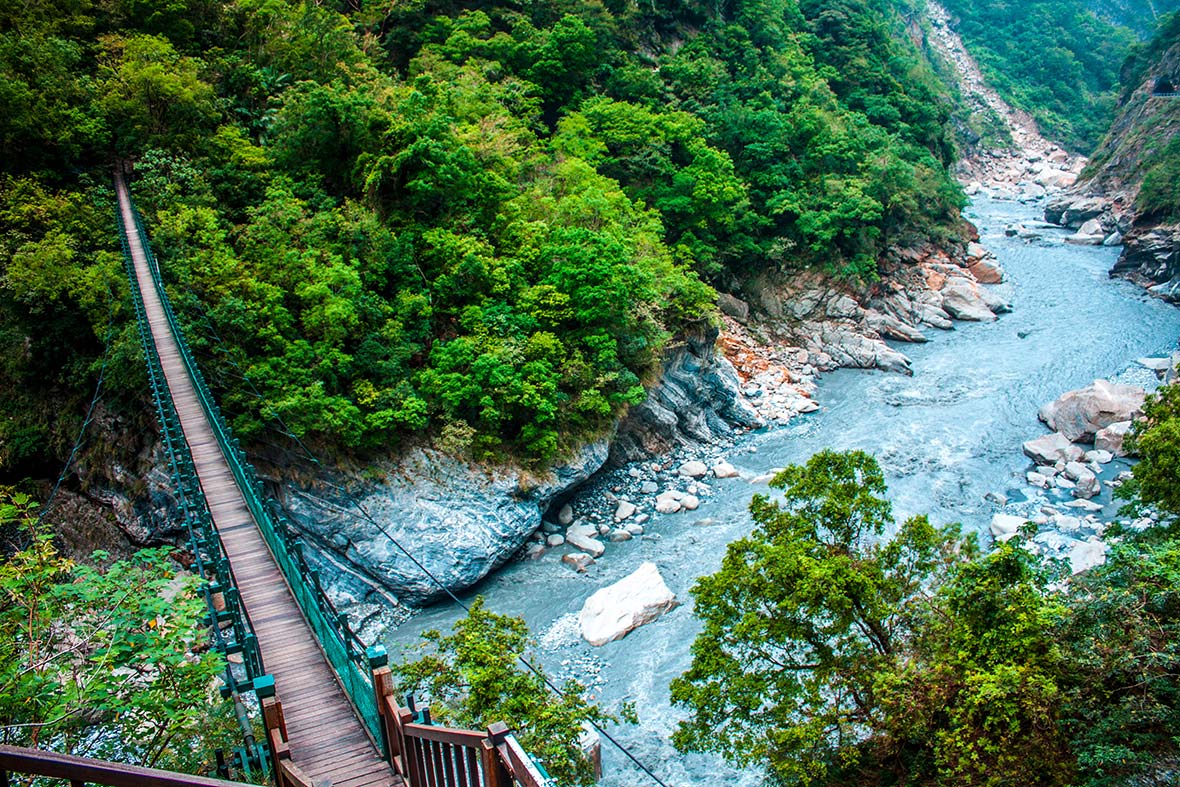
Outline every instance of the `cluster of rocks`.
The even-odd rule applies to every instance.
[[[1146,227],[1134,227],[1123,237],[1124,247],[1123,252],[1111,271],[1111,275],[1127,278],[1148,289],[1152,294],[1172,302],[1180,302],[1180,225],[1154,225]]]
[[[1131,228],[1131,216],[1118,203],[1102,197],[1070,195],[1066,194],[1049,201],[1045,208],[1045,219],[1050,224],[1075,230],[1074,234],[1067,236],[1065,242],[1077,245],[1094,245],[1117,246],[1122,244],[1124,236]]]
[[[1005,497],[993,494],[990,498],[1008,510],[993,515],[989,531],[997,541],[1005,541],[1030,526],[1031,548],[1046,555],[1067,559],[1074,574],[1103,563],[1108,546],[1104,538],[1109,520],[1103,516],[1107,506],[1101,499],[1129,477],[1124,440],[1135,418],[1140,416],[1146,393],[1142,387],[1096,379],[1090,386],[1068,392],[1040,409],[1038,416],[1053,432],[1024,442],[1023,451],[1033,462],[1024,479],[1036,491],[1024,505],[1009,505]],[[1126,524],[1140,529],[1151,524],[1150,519]],[[1146,358],[1140,362],[1152,369],[1161,366]]]
[[[1043,153],[1035,148],[1019,147],[1014,150],[981,150],[972,155],[964,168],[971,179],[964,189],[969,196],[983,195],[996,199],[1035,203],[1074,184],[1086,163],[1086,158],[1072,156],[1055,145],[1047,144]]]
[[[1002,290],[991,287],[1004,281],[1004,272],[989,251],[975,241],[949,251],[930,244],[917,247],[891,249],[881,262],[881,280],[860,293],[818,271],[807,271],[784,281],[769,272],[748,282],[743,289],[756,295],[749,302],[730,294],[720,299],[726,326],[720,341],[721,349],[741,377],[742,392],[763,420],[777,423],[818,408],[812,399],[816,374],[838,368],[861,368],[911,374],[910,359],[886,341],[918,343],[928,340],[923,328],[952,329],[955,321],[991,321],[1011,308]]]
[[[1102,466],[1110,463],[1117,455],[1122,457],[1121,446],[1124,429],[1118,436],[1100,444],[1113,447],[1117,441],[1119,451],[1117,454],[1106,447],[1100,447],[1087,451],[1069,441],[1059,432],[1025,442],[1023,448],[1026,455],[1033,459],[1035,467],[1026,473],[1026,483],[1041,489],[1055,488],[1067,491],[1076,498],[1089,499],[1099,495],[1101,488],[1098,478],[1102,471]],[[1113,434],[1113,430],[1107,428],[1104,432]]]
[[[720,349],[736,370],[742,382],[742,394],[764,422],[783,424],[798,415],[814,412],[820,407],[813,399],[816,389],[815,381],[819,371],[808,351],[802,348],[783,345],[764,345],[752,336],[743,325],[727,313],[724,317],[725,328],[720,340]],[[725,296],[732,300],[738,300],[732,296]]]
[[[1150,222],[1143,224],[1135,212],[1133,194],[1115,190],[1112,194],[1067,193],[1047,202],[1045,209],[1045,220],[1053,226],[1070,228],[1076,231],[1065,238],[1066,242],[1082,245],[1123,246],[1122,252],[1110,272],[1111,276],[1126,278],[1149,290],[1152,294],[1173,302],[1180,302],[1180,225]]]
[[[557,551],[562,562],[580,573],[588,570],[606,552],[607,544],[629,541],[636,538],[657,540],[660,533],[649,532],[655,523],[654,517],[696,511],[713,490],[706,478],[725,479],[739,476],[737,468],[715,455],[708,464],[700,459],[653,461],[638,463],[601,474],[579,496],[576,503],[564,502],[548,512],[524,549],[524,557],[538,560],[551,551]]]

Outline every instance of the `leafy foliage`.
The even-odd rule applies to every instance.
[[[571,678],[563,687],[563,696],[559,698],[550,693],[540,676],[522,670],[518,662],[530,646],[528,632],[524,620],[487,611],[482,598],[477,596],[466,617],[456,622],[450,635],[431,630],[423,634],[422,655],[415,660],[403,662],[393,667],[403,691],[424,693],[430,697],[431,717],[447,725],[471,729],[486,729],[489,724],[502,720],[512,729],[527,751],[538,757],[559,783],[589,785],[594,781],[590,763],[578,746],[584,723],[614,720],[584,698],[584,688]]]
[[[1180,491],[1175,483],[1180,467],[1180,386],[1172,384],[1161,388],[1146,399],[1143,409],[1144,417],[1134,422],[1126,444],[1128,450],[1133,452],[1141,459],[1133,468],[1133,483],[1131,490],[1141,502],[1158,507],[1173,517],[1180,513]]]
[[[1070,0],[985,0],[948,0],[945,4],[957,21],[957,28],[989,81],[1007,101],[1031,114],[1037,121],[1043,134],[1067,147],[1087,154],[1096,147],[1111,121],[1118,85],[1119,69],[1136,38],[1131,31],[1098,16],[1084,4]]]
[[[145,550],[103,569],[75,563],[58,555],[49,535],[32,532],[35,504],[22,494],[8,494],[0,505],[0,518],[7,527],[14,522],[31,536],[30,546],[0,561],[0,729],[5,743],[54,749],[74,754],[197,773],[212,771],[214,748],[232,746],[233,718],[216,693],[215,681],[226,665],[219,655],[207,649],[199,623],[204,608],[195,590],[196,578],[177,573],[165,550]]]
[[[856,777],[884,764],[882,755],[864,744],[862,731],[879,725],[882,715],[881,680],[906,668],[905,649],[914,632],[910,627],[932,579],[944,573],[958,550],[974,550],[951,529],[936,530],[922,516],[905,522],[891,539],[881,542],[880,537],[894,526],[880,468],[867,453],[823,451],[801,466],[791,466],[774,478],[771,486],[785,491],[781,503],[756,495],[750,506],[757,528],[751,536],[729,545],[721,570],[698,581],[692,592],[704,629],[692,645],[693,666],[672,684],[672,700],[694,714],[678,728],[672,740],[680,749],[715,751],[744,764],[765,764],[784,784],[857,784]]]
[[[548,462],[598,434],[644,393],[669,337],[713,315],[711,281],[730,282],[767,266],[818,265],[848,277],[875,279],[877,258],[887,244],[906,235],[953,231],[963,197],[948,175],[947,100],[885,0],[845,0],[837,7],[786,0],[744,0],[733,4],[445,3],[350,4],[350,12],[295,0],[173,1],[99,4],[26,3],[0,11],[0,93],[5,99],[1,267],[0,334],[14,348],[37,332],[34,309],[89,340],[68,343],[63,393],[87,389],[108,313],[123,319],[106,187],[107,161],[133,159],[136,193],[192,339],[240,435],[258,439],[277,415],[300,436],[342,451],[383,451],[404,438],[427,434],[472,457]],[[71,430],[39,408],[12,407],[12,424],[0,424],[6,468],[49,455]],[[13,385],[0,393],[17,404],[23,390],[44,387],[34,358],[13,352]],[[135,394],[141,380],[121,364],[133,356],[132,333],[117,336],[115,390]]]
[[[894,529],[879,468],[870,456],[826,451],[776,477],[782,501],[756,496],[750,506],[757,528],[751,536],[731,544],[719,572],[701,579],[692,590],[703,629],[694,642],[692,667],[672,684],[672,700],[690,711],[672,738],[681,749],[716,751],[740,763],[763,765],[781,783],[805,785],[1109,785],[1167,782],[1180,759],[1180,744],[1174,734],[1180,700],[1176,669],[1180,646],[1180,606],[1177,595],[1178,546],[1170,529],[1126,539],[1114,548],[1106,564],[1067,580],[1063,566],[1047,564],[1024,547],[1019,536],[983,555],[953,527],[935,530],[920,516]],[[1140,487],[1149,502],[1160,502],[1157,486]],[[1156,401],[1153,412],[1158,424],[1164,406]]]

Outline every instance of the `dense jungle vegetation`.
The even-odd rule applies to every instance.
[[[0,138],[7,155],[0,164],[0,342],[5,369],[0,386],[0,468],[13,477],[56,466],[113,325],[109,404],[142,389],[138,344],[126,308],[108,179],[114,160],[134,161],[133,187],[191,336],[240,436],[254,439],[278,416],[291,430],[330,449],[376,452],[422,432],[470,456],[549,460],[606,428],[624,407],[641,399],[669,337],[712,319],[714,290],[763,267],[819,266],[838,275],[872,280],[879,252],[895,241],[954,231],[962,194],[947,175],[949,102],[886,0],[631,3],[621,0],[538,3],[428,1],[340,6],[290,0],[36,0],[0,8]]]
[[[1087,156],[1097,145],[1111,123],[1118,93],[1120,69],[1137,37],[1130,29],[1109,20],[1131,14],[1129,10],[1113,13],[1112,4],[1098,4],[1099,15],[1083,4],[1058,0],[944,0],[965,43],[978,62],[989,83],[1011,104],[1032,114],[1044,136]],[[1144,16],[1138,29],[1140,35],[1149,36],[1156,26]],[[1175,7],[1174,2],[1154,4],[1160,14]]]

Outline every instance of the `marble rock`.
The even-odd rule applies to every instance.
[[[1058,432],[1055,432],[1024,442],[1022,446],[1023,452],[1039,465],[1055,465],[1059,460],[1070,461],[1075,461],[1083,456],[1083,450],[1072,444],[1068,437]]]
[[[605,550],[605,546],[597,539],[598,531],[593,525],[573,525],[566,531],[566,541],[572,546],[586,553],[595,558],[601,557]]]
[[[643,562],[636,571],[618,582],[598,590],[586,600],[579,615],[579,623],[582,637],[593,646],[600,646],[623,637],[634,629],[657,619],[676,605],[676,597],[667,586],[656,565],[651,562]]]
[[[734,466],[727,462],[722,461],[715,464],[712,470],[714,477],[719,478],[730,478],[738,476],[738,472]]]
[[[1115,423],[1130,421],[1141,412],[1145,397],[1145,390],[1137,386],[1113,383],[1099,379],[1087,387],[1065,393],[1056,400],[1042,407],[1037,416],[1052,429],[1063,434],[1072,442],[1090,442],[1094,440],[1097,432]]]
[[[1088,569],[1101,565],[1105,563],[1108,546],[1100,540],[1093,540],[1079,543],[1068,554],[1072,573],[1077,574]]]
[[[568,565],[579,573],[585,573],[587,569],[595,564],[595,560],[591,555],[580,552],[565,554],[561,559],[564,564]]]
[[[990,531],[993,537],[997,541],[1005,541],[1018,534],[1019,529],[1023,526],[1027,520],[1025,517],[999,513],[993,515],[990,525]]]
[[[1117,457],[1126,456],[1127,452],[1124,448],[1124,440],[1132,425],[1132,421],[1128,420],[1111,424],[1095,432],[1095,450],[1102,450],[1107,451]]]

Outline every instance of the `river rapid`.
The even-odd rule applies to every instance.
[[[1035,415],[1040,406],[1101,376],[1144,384],[1149,376],[1135,365],[1135,358],[1171,353],[1180,337],[1180,309],[1151,298],[1135,285],[1107,278],[1119,249],[1064,245],[1065,231],[1046,230],[1044,241],[1030,243],[1003,235],[1007,224],[1039,218],[1038,207],[977,199],[968,214],[979,226],[982,243],[994,252],[1007,273],[1013,310],[991,324],[957,323],[954,331],[929,330],[930,343],[898,347],[913,359],[913,377],[846,369],[823,376],[816,398],[822,410],[783,427],[747,435],[725,454],[747,479],[807,458],[823,448],[865,450],[877,456],[885,472],[896,519],[927,512],[935,523],[956,521],[984,535],[997,505],[983,499],[990,492],[1006,493],[1016,503],[1033,493],[1022,478],[1031,465],[1021,452],[1021,443],[1046,431]],[[550,550],[541,560],[512,562],[476,587],[493,611],[524,617],[538,641],[537,657],[553,676],[578,678],[601,705],[616,712],[622,701],[634,702],[641,723],[614,727],[610,731],[670,785],[761,785],[760,772],[735,770],[713,756],[678,754],[667,741],[682,711],[669,705],[668,683],[690,666],[689,646],[700,627],[693,617],[689,590],[697,577],[716,570],[728,544],[753,528],[746,508],[751,495],[766,488],[735,478],[711,481],[712,493],[696,512],[653,517],[643,538],[608,546],[606,554],[589,573],[579,575],[560,563],[561,550]],[[645,560],[654,561],[683,604],[657,621],[598,649],[579,639],[576,616],[587,596],[633,572]],[[450,604],[429,608],[387,636],[391,654],[396,654],[427,628],[447,628],[461,614]],[[604,740],[604,785],[626,787],[654,784]]]

